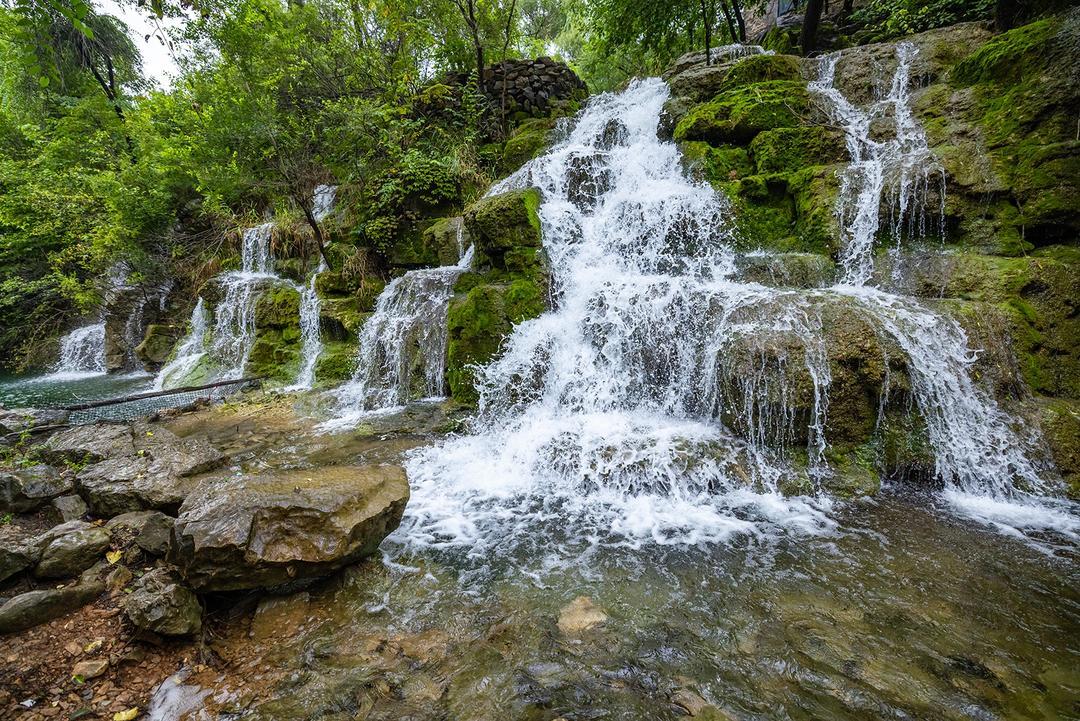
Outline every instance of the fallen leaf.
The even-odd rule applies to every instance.
[[[115,551],[110,551],[105,554],[106,559],[110,564],[114,564],[118,562],[122,557],[122,552],[118,550],[113,550]]]
[[[113,721],[131,721],[139,715],[140,711],[138,707],[134,707],[127,710],[115,713],[112,717]]]

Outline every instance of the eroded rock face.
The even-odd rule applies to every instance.
[[[198,633],[202,627],[202,609],[195,594],[166,569],[158,567],[136,581],[124,603],[125,614],[137,628],[169,636],[183,636]]]
[[[50,533],[53,537],[45,544],[34,572],[38,578],[63,578],[75,576],[93,565],[110,546],[110,533],[103,528],[94,526],[81,521],[72,521],[53,529]]]
[[[163,428],[137,424],[130,429],[126,440],[121,435],[110,441],[113,454],[79,471],[78,484],[81,493],[95,514],[107,517],[130,512],[149,509],[176,510],[196,484],[190,477],[217,467],[224,461],[224,456],[211,445],[200,439],[180,438]],[[106,450],[92,452],[97,456]],[[88,447],[85,443],[78,450]]]
[[[59,425],[67,422],[68,415],[66,411],[50,409],[17,408],[8,410],[0,409],[0,436],[20,433],[24,431],[45,426]]]
[[[40,452],[51,463],[60,464],[65,462],[80,463],[95,463],[111,457],[130,456],[136,454],[130,427],[124,424],[100,423],[77,426],[61,431],[50,437],[42,447]]]
[[[168,549],[174,519],[158,511],[135,511],[119,515],[110,520],[105,526],[122,541],[131,540],[141,549],[155,556],[164,555]]]
[[[69,492],[73,486],[70,478],[61,475],[58,471],[47,465],[39,465],[26,468],[21,468],[6,472],[0,472],[0,512],[25,513],[37,509],[53,498]]]
[[[399,525],[409,493],[404,471],[398,466],[343,466],[285,472],[278,474],[206,480],[185,500],[174,528],[168,560],[177,566],[188,583],[198,591],[220,591],[279,586],[300,579],[323,576],[373,553],[385,536]]]

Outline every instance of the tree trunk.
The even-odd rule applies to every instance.
[[[306,219],[313,231],[315,241],[320,255],[329,270],[333,270],[332,266],[326,252],[323,236],[318,222],[315,218],[308,202],[304,198],[304,201],[297,201],[303,211]]]
[[[703,30],[706,65],[712,65],[711,50],[711,25],[709,15],[709,10],[707,0],[700,0],[700,5],[703,23]]]
[[[803,55],[808,57],[816,48],[818,28],[824,7],[824,0],[808,0],[806,7],[801,34],[800,43]]]
[[[501,91],[500,114],[504,136],[508,134],[508,124],[506,114],[507,84],[506,71],[506,66],[508,47],[510,43],[512,30],[512,22],[516,8],[516,0],[512,0],[507,17],[502,53],[503,73],[501,87]]]
[[[745,21],[740,4],[740,0],[731,0],[733,13],[738,30],[738,42],[742,43],[746,43],[746,30]]]
[[[1017,0],[997,0],[995,6],[994,24],[997,30],[1003,32],[1016,26],[1019,9],[1019,4]]]
[[[730,37],[733,42],[737,42],[737,28],[728,5],[727,0],[719,0],[720,9],[725,19]]]

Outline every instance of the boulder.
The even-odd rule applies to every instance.
[[[110,520],[106,525],[119,545],[126,545],[129,540],[148,553],[157,556],[164,555],[168,550],[174,519],[158,511],[135,511],[122,514]]]
[[[723,92],[756,83],[777,80],[801,80],[800,58],[789,55],[775,55],[757,54],[713,65],[694,65],[672,76],[669,81],[673,96],[687,97],[697,102],[706,101]]]
[[[220,591],[280,586],[296,580],[323,576],[373,553],[381,542],[399,524],[409,493],[404,471],[396,466],[328,467],[223,479],[206,479],[184,502],[174,528],[168,558],[197,591]]]
[[[52,505],[55,510],[61,517],[62,521],[66,522],[83,518],[89,511],[89,507],[81,497],[74,494],[57,497],[52,500]]]
[[[607,614],[589,598],[585,596],[579,596],[561,609],[557,623],[558,628],[563,635],[570,636],[579,635],[605,623],[608,619]]]
[[[44,546],[34,572],[38,578],[65,578],[77,575],[94,564],[110,546],[110,534],[106,529],[94,526],[81,521],[74,521],[64,524],[51,532],[52,536]],[[57,534],[57,529],[64,529]]]
[[[66,411],[51,409],[15,408],[17,409],[0,409],[0,437],[9,434],[17,434],[35,428],[65,424],[69,417]]]
[[[79,584],[58,589],[46,589],[32,591],[18,595],[0,606],[0,634],[8,634],[24,630],[67,614],[91,602],[104,592],[104,584],[95,582]]]
[[[37,509],[55,497],[71,491],[73,486],[70,478],[63,476],[51,466],[40,464],[27,468],[19,468],[6,472],[0,472],[0,512],[26,513]]]
[[[137,580],[124,602],[125,613],[134,626],[140,629],[168,636],[184,636],[198,633],[202,627],[202,608],[195,594],[166,569],[157,568]]]
[[[134,511],[150,509],[174,510],[182,503],[186,494],[196,485],[195,481],[184,482],[188,478],[219,466],[226,459],[217,449],[201,439],[180,438],[166,429],[137,423],[132,432],[132,450],[130,454],[120,453],[92,465],[79,472],[77,479],[81,493],[96,514],[108,517]]]
[[[111,457],[135,455],[135,451],[130,428],[126,424],[106,423],[97,423],[71,427],[52,435],[40,448],[40,454],[51,463],[60,464],[67,462],[74,463],[95,463]]]

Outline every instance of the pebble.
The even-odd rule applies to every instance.
[[[78,676],[86,680],[98,677],[107,671],[109,664],[107,659],[92,659],[75,664],[72,670],[72,676]]]

